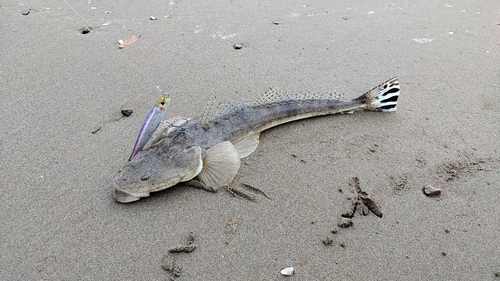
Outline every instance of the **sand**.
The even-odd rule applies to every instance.
[[[353,3],[349,1],[219,1],[148,1],[138,4],[109,1],[4,1],[0,5],[0,72],[2,108],[0,112],[1,201],[0,208],[0,280],[168,280],[171,274],[163,268],[165,255],[182,269],[177,280],[420,280],[497,280],[500,273],[500,150],[499,40],[500,26],[498,1],[482,1],[478,4],[449,1],[409,1]],[[246,183],[265,191],[272,199],[257,195],[257,203],[235,198],[224,190],[214,193],[179,185],[132,204],[114,203],[111,184],[119,169],[125,166],[144,115],[159,96],[157,85],[171,96],[167,116],[199,116],[213,91],[221,99],[232,102],[256,99],[269,87],[298,92],[339,92],[353,98],[393,76],[399,76],[401,91],[397,113],[357,112],[352,115],[329,116],[290,123],[262,133],[258,149],[244,161],[234,184]],[[382,219],[360,208],[366,216],[355,211],[350,228],[338,227],[357,196],[349,182],[358,176],[361,189],[381,207]],[[195,234],[194,252],[169,253],[169,249],[186,244],[191,231]],[[428,197],[421,191],[428,184],[442,190],[440,196]],[[135,43],[118,50],[118,40],[142,35]],[[296,269],[293,277],[281,277],[280,270],[290,265]],[[134,109],[131,117],[122,117],[120,109]],[[89,25],[94,30],[82,35],[79,30]]]

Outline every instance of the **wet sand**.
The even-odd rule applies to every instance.
[[[252,2],[211,1],[203,4],[187,1],[150,1],[146,4],[103,3],[95,1],[5,1],[0,4],[2,107],[0,114],[1,201],[0,212],[0,280],[169,280],[170,273],[163,268],[165,255],[181,267],[179,280],[282,280],[281,268],[294,266],[293,280],[496,280],[500,274],[500,185],[500,101],[499,88],[500,34],[499,5],[495,0],[476,4],[452,2],[408,1],[381,4],[376,1],[354,4],[350,1]],[[125,166],[146,111],[160,97],[156,85],[171,95],[167,116],[199,116],[214,91],[221,100],[236,102],[256,99],[269,87],[298,92],[338,92],[354,98],[393,76],[399,76],[401,93],[396,113],[360,112],[302,120],[271,129],[261,135],[258,150],[244,160],[234,185],[245,183],[265,191],[272,199],[258,196],[256,204],[234,197],[224,190],[214,193],[179,185],[132,204],[114,203],[111,184],[118,170]],[[357,176],[360,188],[380,207],[381,218],[360,206],[352,213],[352,201],[361,200],[351,181]],[[195,234],[193,252],[170,253],[168,249],[187,244],[190,231]],[[422,190],[427,184],[441,189],[442,194],[428,198]],[[117,41],[141,35],[138,41],[120,50]],[[346,214],[352,214],[352,226],[340,228]],[[122,117],[120,109],[134,109],[131,117]],[[81,35],[80,28],[91,26],[93,31]]]

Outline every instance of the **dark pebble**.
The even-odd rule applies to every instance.
[[[86,34],[92,31],[94,29],[91,27],[84,27],[80,29],[79,28],[79,32],[82,34]]]
[[[122,115],[126,117],[129,117],[133,112],[133,110],[131,109],[125,109],[121,110]]]

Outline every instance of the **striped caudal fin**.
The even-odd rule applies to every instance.
[[[366,93],[359,98],[365,99],[366,103],[366,108],[364,109],[371,110],[381,111],[388,112],[395,111],[400,90],[398,78],[394,77],[374,88]]]

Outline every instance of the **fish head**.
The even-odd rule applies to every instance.
[[[139,200],[143,197],[148,197],[150,193],[166,189],[175,185],[181,182],[187,181],[195,177],[201,172],[203,164],[202,157],[202,149],[200,146],[190,145],[180,142],[172,142],[168,143],[168,139],[157,143],[145,151],[141,151],[119,172],[114,181],[115,195],[115,201],[122,203],[127,203]]]

